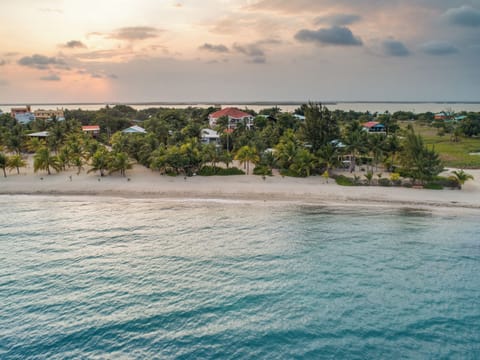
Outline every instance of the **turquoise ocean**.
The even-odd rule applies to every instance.
[[[90,197],[0,196],[0,359],[358,359],[409,358],[432,359],[480,359],[480,233],[477,213],[424,211],[354,206],[334,207],[279,203]]]

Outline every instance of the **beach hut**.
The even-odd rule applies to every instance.
[[[386,129],[384,125],[374,121],[370,121],[368,122],[363,124],[363,129],[369,133],[380,134],[386,134]]]

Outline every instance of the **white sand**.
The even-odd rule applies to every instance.
[[[85,170],[78,176],[75,169],[56,174],[48,175],[44,172],[33,173],[32,165],[21,170],[21,174],[17,176],[16,171],[9,173],[7,178],[0,177],[0,194],[94,195],[130,197],[134,198],[219,199],[266,201],[283,201],[331,205],[367,204],[387,207],[404,206],[419,208],[443,208],[480,210],[480,170],[467,170],[475,177],[475,181],[468,181],[461,190],[431,190],[373,186],[349,187],[338,186],[331,178],[327,184],[323,177],[293,178],[278,176],[268,177],[264,180],[259,176],[250,175],[246,176],[208,177],[195,176],[186,179],[182,176],[176,177],[164,176],[138,165],[127,171],[127,177],[122,177],[117,174],[101,177],[95,173],[86,174]]]

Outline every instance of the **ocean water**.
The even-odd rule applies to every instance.
[[[383,113],[388,110],[391,114],[398,111],[407,111],[417,113],[449,111],[460,112],[464,111],[471,112],[480,112],[480,102],[469,102],[465,103],[459,102],[324,102],[329,110],[356,111],[360,112]],[[37,104],[32,106],[32,110],[45,109],[53,109],[60,108],[72,110],[80,109],[87,110],[99,110],[108,104]],[[128,104],[139,111],[153,107],[165,107],[183,109],[189,106],[204,108],[216,105],[213,103],[193,103],[189,104],[185,103],[170,104],[164,103],[138,104],[133,103]],[[272,104],[245,104],[222,104],[222,107],[237,107],[241,109],[248,108],[258,112],[263,109],[272,107]],[[300,106],[293,104],[279,104],[278,107],[283,111],[288,112],[292,112]],[[10,112],[11,108],[19,105],[0,104],[0,109],[4,112]]]
[[[355,206],[339,208],[277,203],[104,198],[85,197],[0,196],[0,359],[312,359],[449,358],[480,359],[480,234],[477,214],[436,213],[406,209],[363,208]]]

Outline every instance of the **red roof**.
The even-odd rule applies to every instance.
[[[82,131],[98,131],[100,130],[100,126],[96,125],[91,125],[89,126],[82,126]]]
[[[215,118],[215,119],[219,118],[223,116],[227,116],[233,118],[240,118],[249,117],[252,115],[250,114],[242,111],[236,108],[228,107],[230,108],[225,108],[219,111],[213,113],[208,116],[211,118]]]
[[[379,122],[371,121],[370,122],[364,123],[362,126],[366,128],[371,128],[375,126],[380,124]]]

